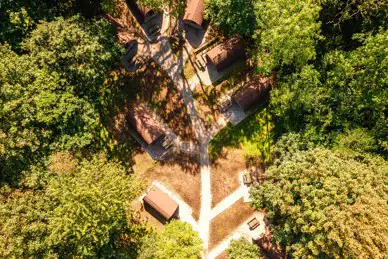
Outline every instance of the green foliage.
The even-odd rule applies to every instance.
[[[66,0],[58,2],[53,1],[37,0],[32,1],[22,0],[14,1],[16,0],[2,0],[0,3],[0,13],[2,14],[0,17],[0,43],[7,43],[11,44],[13,50],[21,51],[20,44],[29,34],[35,27],[36,23],[41,20],[52,20],[55,16],[64,15],[69,16],[74,14],[74,9],[71,0]]]
[[[244,153],[247,158],[255,158],[260,157],[262,161],[266,161],[270,158],[271,148],[274,138],[273,123],[267,109],[262,109],[250,115],[236,126],[229,125],[220,131],[215,138],[212,139],[209,151],[211,156],[216,157],[222,153],[222,147],[235,147],[244,149]]]
[[[298,132],[303,128],[305,136],[315,142],[322,143],[326,143],[331,136],[327,133],[336,125],[332,121],[336,116],[330,103],[331,99],[327,88],[322,85],[320,74],[313,66],[309,65],[302,68],[301,72],[286,76],[280,81],[278,87],[274,89],[271,93],[270,109],[276,119],[279,132]]]
[[[193,259],[201,257],[202,245],[202,241],[198,235],[198,233],[192,229],[192,227],[187,223],[180,221],[174,220],[165,226],[164,232],[160,233],[156,233],[147,237],[144,241],[144,244],[139,258],[150,259],[152,258],[157,259],[179,259],[184,258]]]
[[[207,18],[213,20],[211,21],[226,33],[226,34],[231,35],[238,34],[242,36],[251,36],[256,28],[255,23],[254,8],[253,3],[256,1],[252,0],[207,0],[206,5],[206,14]]]
[[[386,189],[388,162],[378,157],[357,157],[358,160],[349,155],[320,148],[316,148],[305,151],[284,152],[266,172],[266,180],[263,185],[254,188],[251,193],[253,200],[252,205],[257,209],[266,209],[266,215],[271,222],[275,241],[280,242],[286,249],[290,257],[312,257],[357,258],[384,257],[388,252],[386,240],[387,224],[383,223],[388,220],[387,194]]]
[[[381,142],[382,146],[386,145],[386,140],[388,137],[386,110],[388,106],[388,50],[386,47],[388,44],[388,31],[382,31],[374,36],[369,37],[365,40],[364,45],[347,54],[339,51],[329,53],[325,58],[325,68],[327,75],[326,87],[330,87],[333,91],[332,96],[337,100],[336,104],[341,121],[346,118],[356,125],[370,129],[375,137]]]
[[[304,0],[300,1],[286,0],[257,0],[255,4],[255,11],[258,28],[255,37],[259,40],[258,48],[259,64],[261,72],[270,73],[274,69],[282,65],[292,65],[299,69],[306,65],[308,61],[315,59],[316,55],[315,49],[316,41],[321,38],[319,34],[320,30],[320,24],[318,20],[320,8],[313,0]]]
[[[304,66],[300,72],[289,76],[284,76],[279,83],[279,87],[271,92],[271,110],[274,114],[281,132],[287,132],[291,131],[300,132],[307,138],[314,142],[326,145],[332,145],[338,133],[358,128],[366,128],[377,141],[379,152],[386,153],[386,139],[388,139],[386,110],[388,97],[387,78],[387,44],[388,35],[385,30],[373,36],[369,37],[362,46],[348,53],[336,51],[327,54],[324,59],[324,66],[318,70],[311,66]]]
[[[241,238],[236,240],[235,239],[231,241],[229,246],[226,251],[228,259],[245,259],[262,258],[258,246],[253,244],[249,242],[245,238]]]
[[[138,195],[140,188],[139,183],[131,176],[126,175],[125,169],[114,162],[108,162],[104,156],[96,156],[89,161],[85,160],[74,169],[66,173],[62,172],[58,174],[52,171],[53,177],[49,180],[45,189],[19,191],[17,190],[2,197],[0,207],[1,226],[0,241],[0,257],[51,257],[55,256],[64,257],[93,257],[104,254],[115,255],[115,242],[123,235],[131,235],[133,242],[142,237],[141,225],[135,226],[135,218],[129,207],[129,203]],[[137,249],[133,244],[125,249]]]
[[[30,36],[22,45],[23,50],[29,54],[19,55],[13,52],[8,45],[0,45],[0,109],[0,117],[3,122],[0,128],[0,170],[3,177],[18,177],[18,173],[37,158],[53,149],[60,150],[76,150],[87,147],[98,147],[101,137],[101,132],[106,131],[101,123],[99,112],[102,108],[103,99],[101,95],[108,72],[116,67],[120,52],[111,27],[106,22],[98,21],[89,22],[77,16],[67,19],[59,18],[52,22],[43,22],[37,26]]]
[[[162,12],[166,10],[167,10],[176,18],[181,18],[181,16],[183,16],[185,10],[186,2],[182,0],[141,0],[139,2],[141,6],[145,6],[150,8],[156,11]]]
[[[353,130],[348,130],[343,134],[338,135],[336,142],[337,142],[336,146],[340,149],[352,153],[352,152],[361,153],[376,152],[378,149],[377,141],[366,129],[362,129],[358,128]]]
[[[367,0],[357,1],[353,0],[349,1],[325,0],[320,1],[322,8],[320,15],[320,19],[322,23],[322,30],[326,39],[324,41],[321,48],[336,48],[344,50],[354,49],[356,47],[360,44],[355,40],[353,36],[360,33],[364,34],[376,30],[376,28],[382,27],[386,28],[386,24],[388,4],[387,1],[381,1]]]

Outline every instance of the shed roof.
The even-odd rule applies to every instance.
[[[263,77],[255,76],[244,86],[235,93],[232,98],[245,112],[252,108],[261,101],[264,101],[268,96],[271,85],[270,79],[267,77]]]
[[[178,208],[178,204],[171,198],[165,193],[155,186],[154,186],[143,199],[144,203],[145,202],[153,208],[164,217],[168,220],[174,215]]]
[[[151,112],[144,104],[140,103],[134,103],[130,108],[130,110],[128,114],[127,119],[130,124],[141,136],[145,142],[149,145],[151,144],[160,137],[165,134],[158,122],[152,118]]]
[[[185,13],[183,20],[188,20],[193,22],[200,26],[202,25],[204,13],[204,1],[202,0],[189,0],[187,4],[186,10]]]
[[[218,45],[207,52],[206,55],[209,61],[215,65],[217,70],[218,71],[222,70],[229,66],[237,60],[241,60],[245,59],[245,52],[242,40],[241,41],[238,37],[234,37],[223,43]]]

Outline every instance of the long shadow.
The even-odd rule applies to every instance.
[[[200,172],[200,167],[198,162],[199,160],[199,155],[195,154],[190,155],[188,154],[182,154],[170,153],[162,160],[158,161],[159,164],[164,165],[178,165],[183,173],[195,176],[199,174]],[[180,172],[177,172],[177,176],[178,174]]]

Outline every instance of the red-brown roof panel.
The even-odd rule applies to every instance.
[[[187,4],[186,10],[185,13],[183,20],[188,20],[193,22],[200,26],[202,25],[204,13],[204,1],[202,0],[189,0]]]
[[[165,193],[155,186],[149,191],[149,192],[143,199],[144,203],[145,202],[153,208],[164,217],[168,220],[174,215],[178,208],[178,204],[171,198]]]

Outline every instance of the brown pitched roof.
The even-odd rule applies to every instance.
[[[202,25],[204,12],[204,1],[202,0],[188,0],[188,1],[185,13],[183,20],[188,20],[193,22],[200,26]]]
[[[263,77],[255,76],[248,82],[246,86],[244,86],[235,93],[232,98],[245,112],[249,110],[262,101],[264,101],[268,98],[269,92],[271,85],[270,79],[267,77]]]
[[[178,208],[178,204],[165,193],[155,186],[149,191],[149,192],[143,199],[144,203],[145,202],[153,208],[164,217],[168,220],[174,215]]]
[[[229,40],[223,43],[218,45],[206,53],[207,58],[210,62],[216,66],[217,71],[222,70],[229,66],[237,60],[241,60],[245,59],[245,52],[244,48],[243,43],[238,37],[234,37]]]
[[[130,124],[141,136],[145,142],[149,145],[151,144],[160,137],[164,135],[164,132],[160,126],[158,122],[153,119],[151,113],[148,108],[144,105],[140,103],[136,103],[131,106],[127,119]]]

